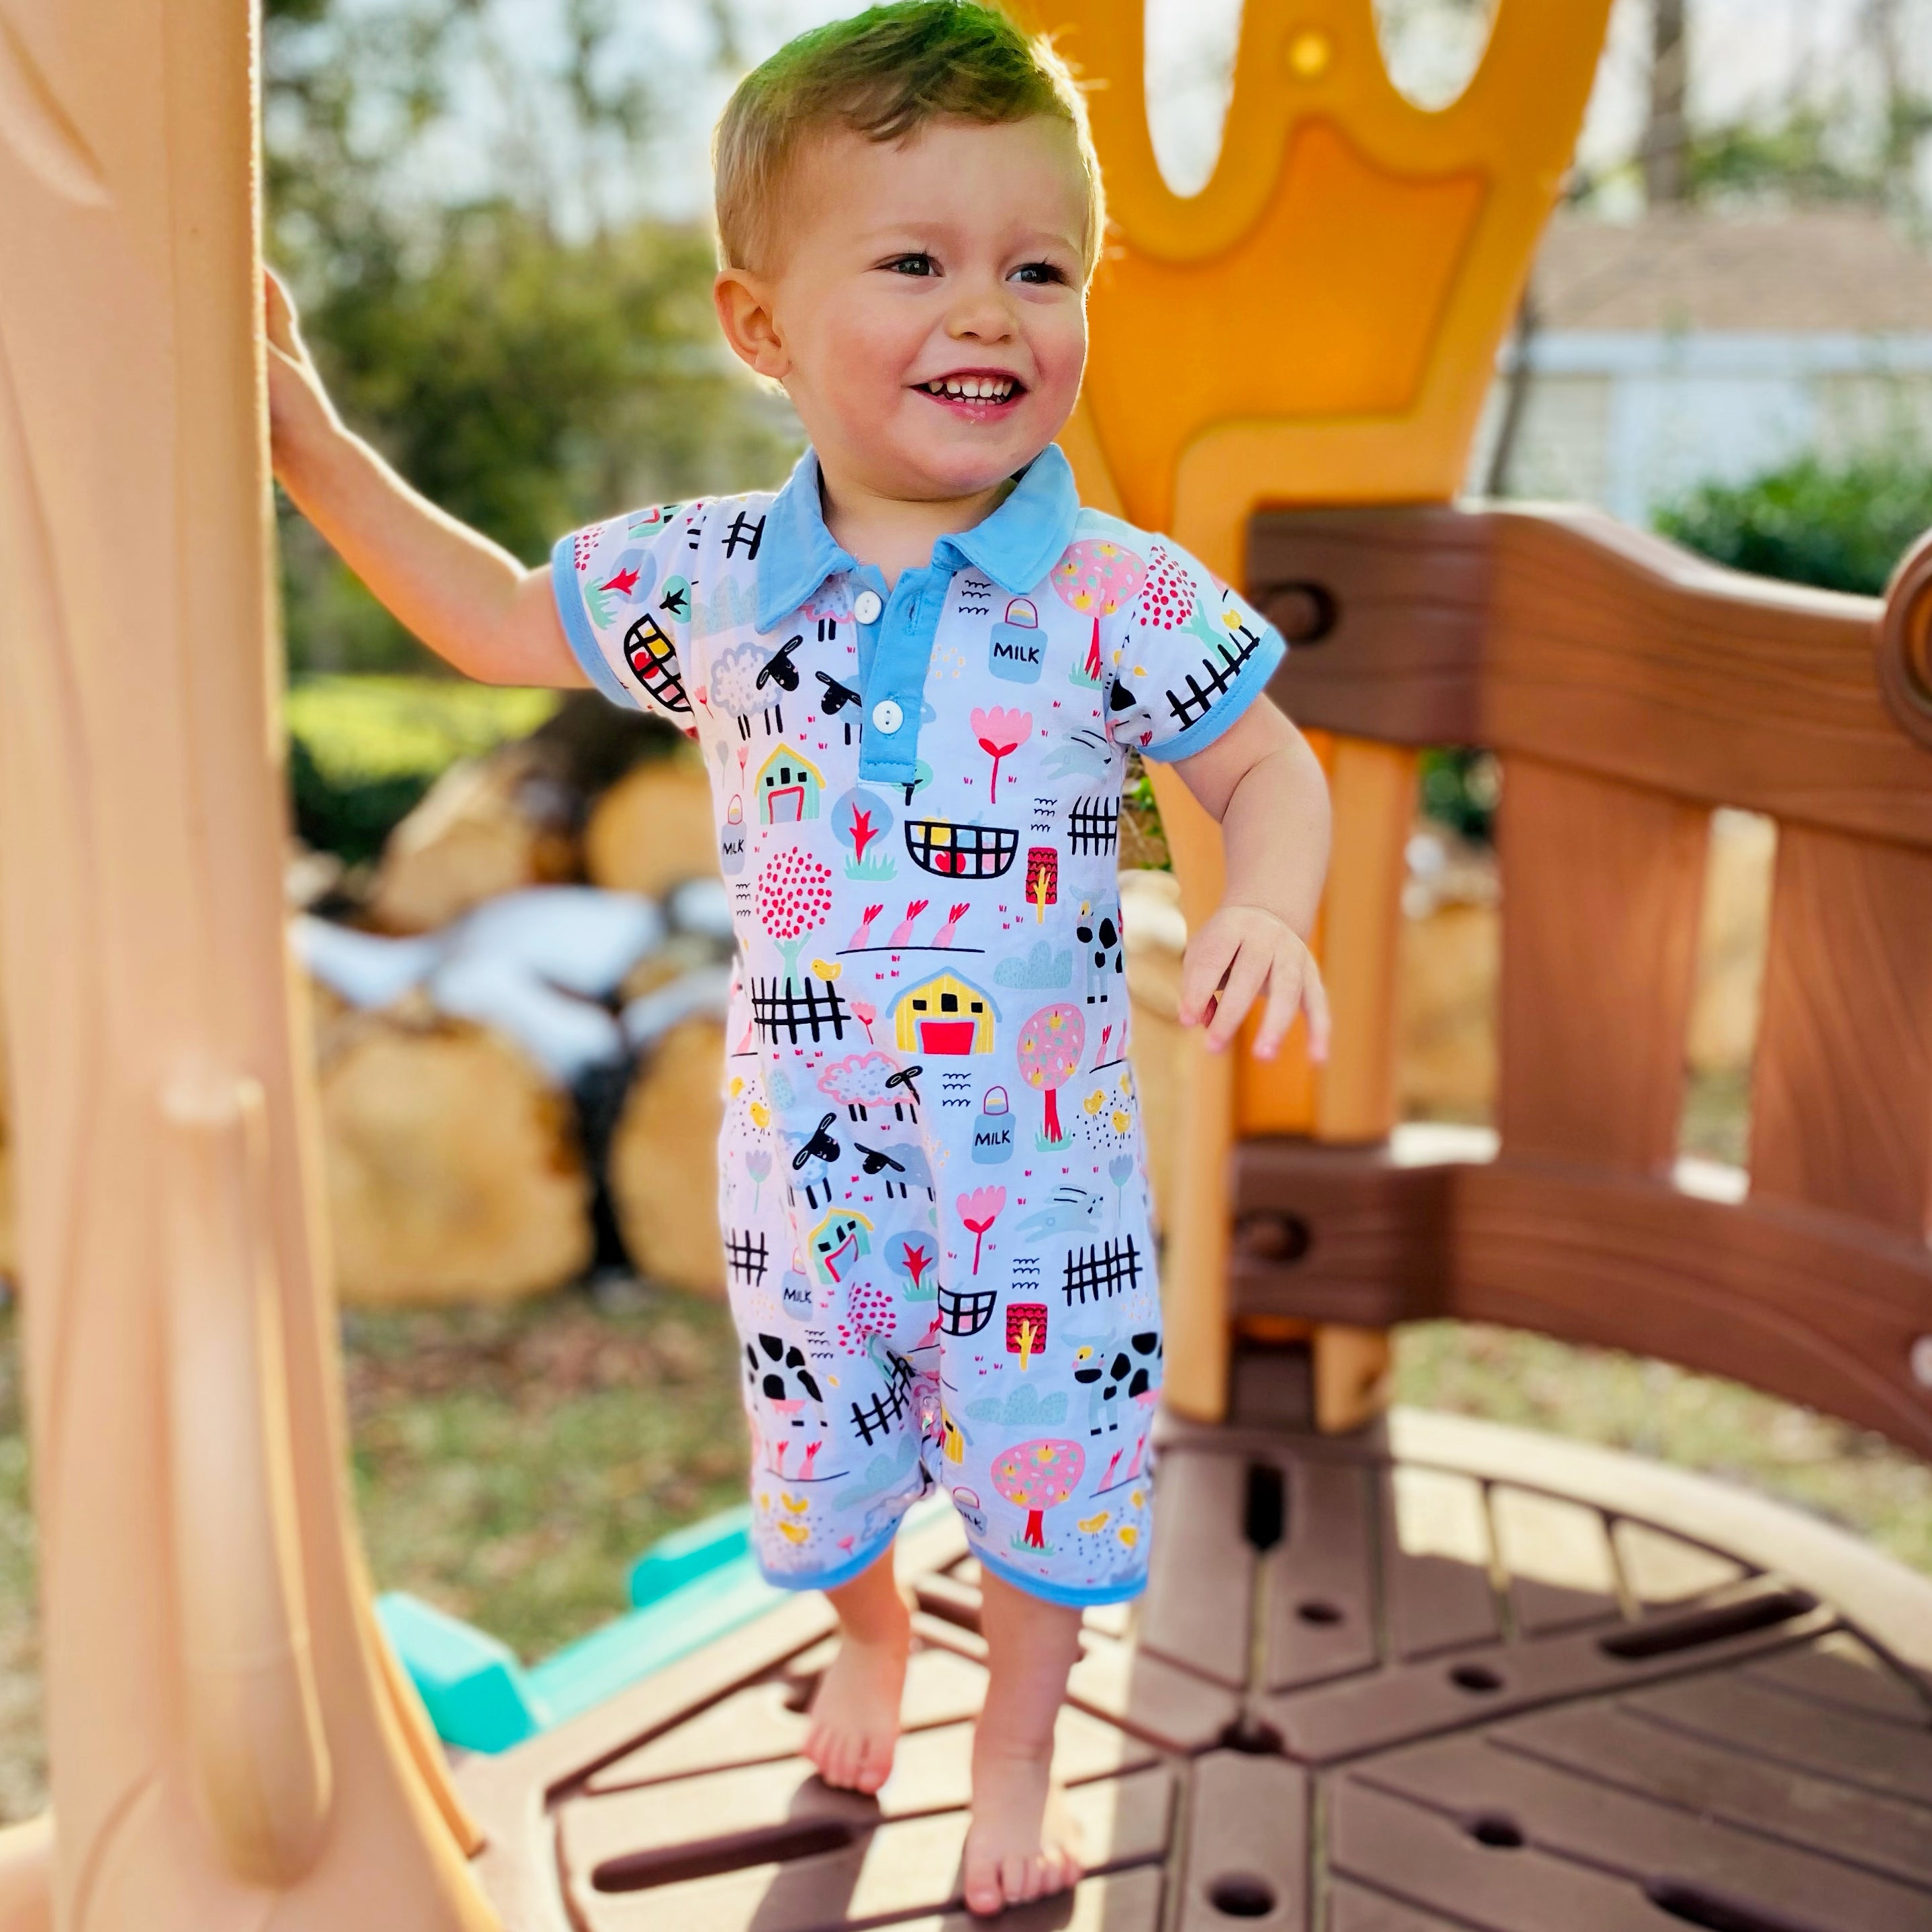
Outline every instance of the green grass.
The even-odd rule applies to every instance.
[[[721,1305],[629,1288],[597,1300],[577,1292],[512,1308],[353,1314],[345,1321],[344,1361],[357,1510],[377,1587],[407,1589],[500,1636],[528,1660],[541,1658],[622,1611],[627,1564],[668,1531],[742,1500],[745,1450],[734,1337]],[[1498,1329],[1442,1323],[1412,1326],[1397,1338],[1396,1399],[1631,1449],[1755,1487],[1849,1527],[1903,1561],[1932,1574],[1932,1469],[1866,1434],[1738,1387],[1656,1363]],[[14,1316],[0,1312],[0,1821],[28,1816],[45,1802],[32,1525],[21,1419]]]
[[[1695,1375],[1668,1364],[1613,1351],[1574,1348],[1536,1334],[1474,1324],[1438,1322],[1412,1325],[1400,1332],[1396,1352],[1395,1395],[1398,1402],[1464,1414],[1623,1449],[1707,1473],[1763,1492],[1856,1532],[1900,1561],[1932,1574],[1932,1466],[1903,1454],[1882,1438],[1722,1379]]]
[[[745,1455],[735,1339],[722,1306],[663,1293],[640,1294],[613,1310],[576,1292],[509,1309],[354,1315],[345,1325],[355,1492],[372,1568],[380,1588],[406,1589],[490,1630],[532,1661],[625,1610],[625,1570],[644,1549],[676,1527],[743,1501]]]
[[[302,740],[322,776],[337,784],[406,777],[432,779],[452,764],[532,731],[551,716],[561,700],[554,691],[490,687],[460,680],[387,676],[325,676],[298,681],[287,692],[285,710],[289,732]]]

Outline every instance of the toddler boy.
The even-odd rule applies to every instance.
[[[1074,406],[1085,354],[1084,292],[1102,240],[1102,188],[1079,96],[1054,55],[973,0],[902,0],[794,40],[738,88],[717,136],[718,315],[733,350],[789,394],[812,443],[782,490],[638,510],[563,538],[548,568],[530,571],[421,500],[336,421],[278,286],[268,292],[277,472],[294,500],[398,618],[463,671],[493,682],[592,686],[682,727],[705,754],[740,952],[728,1028],[720,1199],[752,1438],[757,1550],[773,1582],[830,1594],[844,1639],[816,1697],[807,1752],[828,1784],[875,1792],[890,1772],[910,1629],[890,1556],[904,1510],[937,1486],[949,1492],[981,1568],[991,1677],[976,1736],[964,1896],[979,1913],[1067,1888],[1079,1872],[1050,1790],[1051,1743],[1083,1609],[1136,1595],[1148,1569],[1152,1490],[1147,1439],[1160,1379],[1160,1320],[1128,1024],[1115,865],[1126,752],[1170,762],[1225,830],[1226,898],[1188,947],[1180,1011],[1219,1049],[1264,997],[1255,1050],[1270,1054],[1300,1006],[1322,1051],[1326,1008],[1304,944],[1326,859],[1327,797],[1309,748],[1262,694],[1285,647],[1275,631],[1169,542],[1082,506],[1054,437]]]

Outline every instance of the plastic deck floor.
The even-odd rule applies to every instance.
[[[1090,1616],[1059,1749],[1092,1873],[1074,1894],[1000,1919],[1010,1932],[1202,1932],[1240,1924],[1295,1932],[1926,1932],[1932,1925],[1932,1699],[1871,1628],[1932,1631],[1932,1587],[1802,1518],[1634,1460],[1435,1418],[1348,1442],[1256,1430],[1172,1431],[1161,1467],[1155,1579],[1141,1606]],[[490,1841],[478,1869],[514,1932],[824,1932],[859,1926],[966,1932],[956,1886],[968,1791],[969,1727],[984,1684],[974,1570],[950,1521],[904,1542],[900,1563],[921,1604],[896,1774],[877,1801],[826,1790],[796,1754],[812,1684],[830,1649],[823,1604],[800,1598],[572,1723],[460,1775]]]

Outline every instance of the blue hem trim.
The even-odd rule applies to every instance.
[[[892,1544],[900,1528],[898,1522],[864,1552],[833,1570],[808,1574],[798,1572],[775,1574],[768,1568],[754,1545],[754,1553],[762,1578],[774,1588],[788,1592],[825,1591],[842,1587],[869,1568]]]
[[[567,640],[577,661],[595,686],[607,699],[622,707],[634,710],[644,709],[637,697],[623,683],[603,654],[584,604],[573,557],[574,532],[560,538],[552,550],[550,564],[553,595]]]
[[[1241,674],[1205,716],[1172,740],[1140,749],[1142,758],[1165,764],[1180,761],[1207,748],[1232,727],[1262,692],[1287,653],[1287,645],[1278,631],[1270,626],[1261,644],[1244,668]]]
[[[1148,1577],[1144,1567],[1136,1580],[1125,1583],[1098,1586],[1083,1588],[1052,1585],[1044,1580],[1019,1573],[989,1556],[982,1546],[971,1544],[972,1552],[982,1565],[1012,1587],[1041,1600],[1066,1607],[1084,1609],[1130,1601],[1144,1594]]]

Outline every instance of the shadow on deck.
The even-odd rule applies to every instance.
[[[1636,1460],[1478,1424],[1399,1412],[1387,1426],[1345,1441],[1262,1428],[1169,1429],[1161,1474],[1154,1581],[1142,1605],[1090,1614],[1058,1750],[1093,1874],[1072,1896],[1006,1916],[1012,1932],[1198,1932],[1244,1923],[1283,1932],[1924,1932],[1932,1920],[1932,1584],[1790,1510]],[[798,1756],[812,1687],[830,1652],[830,1613],[816,1598],[793,1602],[592,1713],[460,1778],[491,1840],[479,1870],[517,1932],[816,1932],[871,1926],[964,1932],[956,1880],[966,1822],[970,1721],[984,1688],[975,1567],[950,1520],[903,1540],[900,1568],[920,1603],[903,1740],[893,1779],[876,1800],[826,1790]]]

